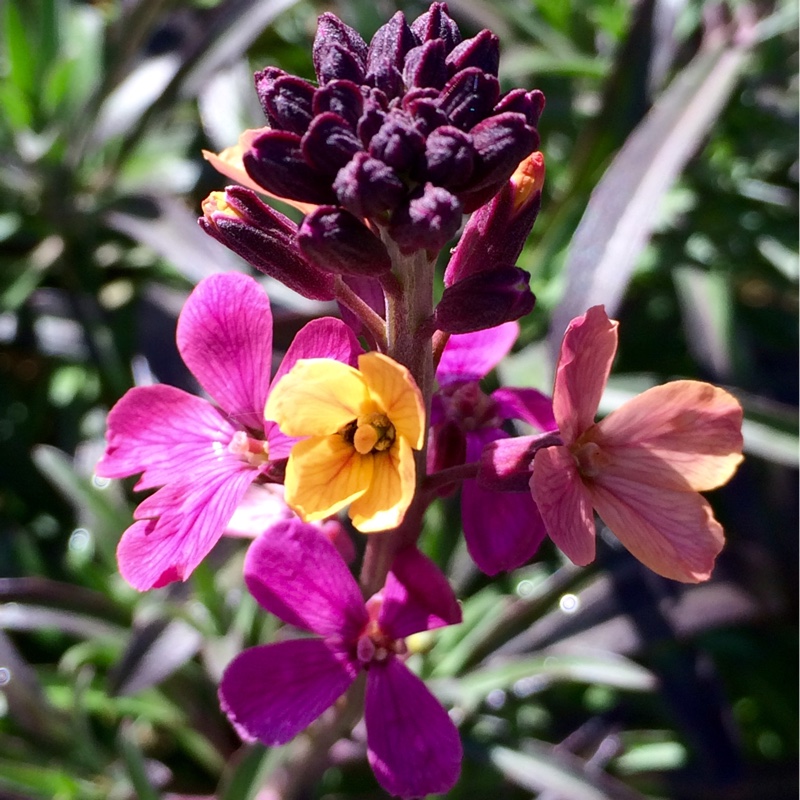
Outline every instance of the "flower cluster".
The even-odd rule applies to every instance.
[[[111,478],[142,474],[136,489],[157,489],[140,504],[118,547],[120,571],[141,591],[186,579],[246,507],[255,538],[245,559],[244,582],[261,606],[288,625],[315,635],[259,645],[234,657],[221,680],[221,705],[242,738],[283,745],[311,724],[364,704],[367,756],[379,782],[389,793],[409,798],[450,790],[458,778],[462,752],[457,729],[442,706],[406,665],[408,635],[460,622],[460,607],[443,573],[417,549],[425,510],[436,497],[460,490],[464,538],[475,564],[490,576],[528,563],[546,536],[574,563],[584,565],[595,559],[595,512],[636,558],[661,575],[688,583],[708,578],[724,537],[707,501],[698,494],[728,481],[741,459],[741,407],[728,392],[696,381],[675,381],[643,393],[601,421],[594,420],[617,347],[617,326],[598,305],[572,322],[564,337],[552,397],[530,388],[501,387],[487,394],[481,383],[510,351],[534,302],[526,273],[515,265],[538,212],[545,172],[536,128],[544,100],[538,91],[498,91],[498,38],[488,30],[464,40],[441,2],[409,24],[400,11],[368,43],[332,14],[322,14],[313,49],[315,83],[270,67],[256,74],[256,87],[269,127],[244,134],[239,145],[209,160],[240,184],[212,194],[203,205],[202,227],[261,270],[313,300],[338,300],[344,319],[318,318],[301,329],[273,376],[270,302],[254,279],[233,273],[206,278],[191,294],[178,320],[177,347],[211,401],[165,386],[136,387],[108,415],[108,446],[97,473]],[[348,568],[338,514],[346,510],[354,530],[369,534],[357,582]],[[449,259],[439,304],[433,303],[436,258],[460,227],[464,213],[471,214]],[[294,204],[305,216],[298,226],[257,195],[274,195]],[[252,511],[269,488],[269,512]],[[517,436],[516,422],[534,428],[534,435]]]

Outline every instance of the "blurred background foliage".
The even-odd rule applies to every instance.
[[[542,212],[519,263],[530,272],[538,300],[515,353],[500,369],[502,383],[550,388],[553,351],[567,320],[599,301],[621,320],[621,352],[603,405],[606,411],[653,383],[681,375],[730,386],[746,407],[746,462],[732,483],[711,498],[730,538],[712,582],[682,587],[648,574],[606,538],[598,565],[577,571],[546,545],[533,565],[491,582],[476,573],[459,542],[458,503],[442,499],[429,513],[423,545],[446,569],[464,602],[465,624],[419,642],[415,662],[461,722],[467,758],[452,799],[493,797],[586,800],[641,798],[788,798],[797,796],[797,143],[798,87],[797,6],[787,1],[718,4],[699,0],[453,0],[449,8],[467,36],[489,26],[501,37],[503,86],[539,87],[548,96],[541,132],[548,173]],[[331,768],[292,773],[293,748],[242,747],[218,710],[214,689],[223,665],[243,646],[272,639],[277,628],[241,589],[242,541],[225,540],[188,583],[139,595],[118,578],[113,551],[133,508],[130,486],[93,479],[107,410],[132,384],[157,380],[196,390],[173,345],[176,315],[193,284],[213,271],[248,268],[195,225],[203,196],[226,183],[199,155],[234,144],[241,129],[263,125],[250,73],[270,63],[309,78],[316,15],[331,9],[367,37],[400,6],[413,19],[423,3],[288,0],[1,0],[0,10],[0,362],[0,797],[93,800],[209,795],[253,799],[265,782],[284,786],[286,797],[380,798],[364,759],[363,731],[333,747]],[[308,318],[327,311],[266,280],[275,313],[278,351]]]

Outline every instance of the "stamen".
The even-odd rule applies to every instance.
[[[579,444],[570,449],[580,472],[584,477],[591,478],[598,476],[607,462],[607,457],[597,443],[590,441],[583,444]]]

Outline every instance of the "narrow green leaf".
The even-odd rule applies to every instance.
[[[153,786],[148,775],[148,766],[136,739],[135,725],[128,721],[120,725],[117,737],[117,748],[126,767],[128,776],[139,800],[160,800],[161,795]]]
[[[569,322],[594,304],[603,303],[611,316],[618,308],[639,256],[649,240],[657,221],[662,199],[697,149],[731,94],[749,52],[743,33],[735,43],[710,41],[675,79],[623,145],[592,194],[572,242],[565,267],[566,281],[562,301],[554,312],[548,344],[553,359],[559,350],[562,336]]]
[[[573,800],[643,800],[642,796],[610,776],[596,769],[590,770],[582,760],[570,753],[541,743],[525,742],[525,753],[511,750],[504,747],[494,747],[489,750],[489,758],[496,768],[511,782],[529,791],[553,793],[555,797]]]
[[[467,673],[455,686],[455,690],[460,693],[459,702],[473,709],[492,691],[512,689],[521,682],[520,689],[525,685],[525,694],[530,690],[545,689],[554,682],[567,681],[607,686],[630,691],[647,691],[656,688],[656,679],[650,671],[624,657],[611,653],[600,652],[584,655],[562,655],[558,654],[516,658]]]

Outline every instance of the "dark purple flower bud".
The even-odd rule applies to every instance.
[[[425,137],[440,126],[449,125],[449,120],[447,116],[438,106],[438,98],[431,98],[425,95],[426,90],[416,90],[407,101],[404,99],[403,108],[415,119],[415,126]]]
[[[256,79],[259,96],[267,118],[273,128],[299,134],[303,134],[312,120],[312,100],[315,90],[312,84],[295,76],[283,75],[274,79],[270,76],[263,76],[263,73],[257,73]]]
[[[398,11],[390,20],[376,32],[370,44],[367,59],[367,68],[366,83],[382,91],[388,99],[400,96],[404,90],[402,71],[406,54],[419,43],[409,27],[402,12]]]
[[[467,68],[472,67],[478,67],[482,72],[497,76],[499,67],[499,38],[486,28],[475,37],[465,40],[452,50],[446,59],[446,65],[450,76]]]
[[[365,104],[360,88],[355,83],[345,80],[335,80],[316,90],[313,97],[312,106],[312,111],[315,115],[330,112],[337,114],[345,120],[351,129],[355,132]]]
[[[388,272],[392,265],[391,259],[382,241],[350,213],[335,206],[320,206],[304,218],[299,228],[297,239],[300,250],[307,260],[323,269],[339,274],[362,276],[376,276]]]
[[[448,53],[461,42],[461,35],[457,25],[449,15],[446,3],[433,3],[428,11],[419,16],[411,25],[411,29],[421,42],[437,39],[443,39]]]
[[[441,38],[427,42],[419,47],[413,49],[407,54],[403,75],[403,79],[407,88],[416,87],[432,87],[440,90],[445,84],[449,76],[445,64],[445,51],[444,44]]]
[[[537,126],[545,104],[545,99],[542,91],[536,90],[528,92],[523,89],[513,89],[500,99],[494,109],[494,114],[501,114],[507,112],[521,113],[525,117],[527,124],[533,127]]]
[[[532,436],[523,436],[497,440],[486,445],[482,451],[477,481],[482,487],[495,491],[518,492],[529,492],[535,454],[541,448],[563,444],[559,433],[546,432]]]
[[[373,137],[377,134],[386,120],[387,114],[384,110],[374,107],[366,110],[359,120],[357,128],[357,134],[365,148],[369,146]]]
[[[471,131],[472,140],[476,153],[476,163],[474,179],[470,187],[473,191],[488,185],[506,181],[513,173],[522,160],[538,146],[538,135],[536,130],[527,125],[525,118],[521,114],[511,113],[504,113],[479,122]]]
[[[301,150],[306,161],[320,172],[333,177],[348,163],[355,154],[363,149],[360,141],[342,117],[332,112],[326,112],[315,117],[301,141]]]
[[[296,242],[297,226],[290,220],[262,202],[255,193],[243,187],[229,187],[223,192],[213,192],[203,203],[204,216],[198,220],[204,230],[260,271],[275,278],[303,296],[316,300],[331,300],[334,296],[334,276],[308,263],[301,255]]]
[[[492,269],[498,264],[515,264],[533,225],[539,210],[545,174],[543,155],[537,151],[524,160],[498,194],[488,203],[473,213],[468,222],[446,268],[444,279],[445,286],[450,286],[469,276]]]
[[[335,79],[346,79],[359,83],[363,82],[368,48],[362,37],[333,14],[325,12],[318,19],[318,27],[312,50],[312,58],[320,85]]]
[[[475,152],[469,135],[451,126],[442,126],[433,131],[427,138],[425,156],[425,177],[433,183],[452,189],[467,184],[472,175]]]
[[[437,328],[451,334],[467,333],[490,328],[526,315],[533,310],[535,298],[529,287],[530,274],[513,266],[493,267],[493,269],[470,276],[446,288],[434,313],[434,320]]]
[[[334,201],[335,196],[330,185],[330,179],[307,163],[303,156],[298,135],[283,131],[266,131],[253,141],[250,149],[243,154],[243,164],[249,176],[258,184],[274,195],[304,202],[319,204]]]
[[[356,154],[349,164],[339,171],[333,185],[338,201],[355,216],[363,218],[373,218],[378,217],[398,206],[407,192],[405,186],[390,167],[362,152]]]
[[[381,128],[373,137],[369,146],[369,153],[396,171],[402,173],[411,171],[421,163],[425,147],[425,140],[422,134],[415,128],[411,119],[401,112],[396,112],[388,114]]]
[[[462,209],[460,201],[452,194],[443,188],[427,183],[412,194],[408,202],[397,209],[392,216],[389,228],[389,234],[397,243],[402,253],[409,253],[420,249],[439,250],[455,235],[461,223]]]
[[[439,107],[449,118],[451,124],[465,131],[469,131],[478,123],[490,114],[499,97],[499,83],[494,76],[485,74],[478,67],[470,67],[458,73],[451,78],[442,90]]]
[[[287,75],[285,71],[273,66],[269,66],[261,70],[254,73],[254,82],[259,101],[270,126],[274,127],[274,120],[271,119],[270,112],[265,101],[265,95],[269,91],[276,80]]]

